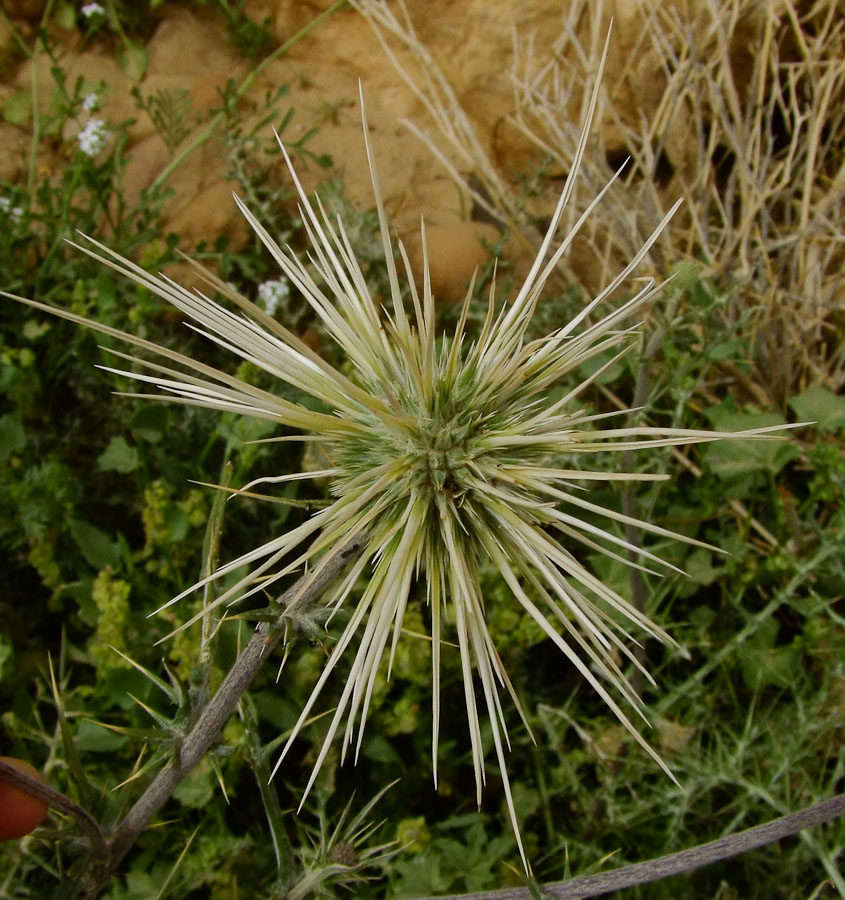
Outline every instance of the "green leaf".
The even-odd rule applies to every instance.
[[[95,282],[95,289],[98,306],[101,312],[105,312],[114,306],[116,299],[117,292],[115,282],[110,273],[102,272],[97,275]]]
[[[190,524],[185,511],[175,504],[169,503],[165,509],[165,513],[164,517],[167,536],[169,542],[174,544],[183,541],[189,532]]]
[[[204,760],[180,782],[173,792],[173,797],[181,804],[189,808],[200,809],[206,806],[214,797],[216,786],[214,775],[208,763]]]
[[[30,121],[32,110],[32,96],[30,91],[15,91],[8,96],[3,105],[3,118],[11,124],[19,126],[25,126]]]
[[[835,431],[845,428],[845,397],[837,396],[822,386],[814,386],[801,393],[790,398],[787,402],[790,407],[802,421],[814,422],[819,430],[828,431]]]
[[[53,15],[54,20],[58,26],[69,31],[76,29],[76,23],[77,11],[74,4],[70,2],[60,2],[57,6]]]
[[[130,80],[137,82],[142,80],[145,74],[147,66],[147,52],[143,46],[127,38],[117,54],[117,65]]]
[[[118,436],[111,439],[106,449],[98,459],[98,466],[101,471],[113,471],[125,474],[129,473],[138,468],[139,458],[137,450],[129,445],[123,437]]]
[[[613,358],[613,352],[606,352],[593,356],[579,366],[579,375],[585,379],[592,375]],[[612,382],[622,376],[624,363],[620,361],[611,366],[607,371],[597,378],[597,383],[602,384],[607,384]]]
[[[747,353],[747,341],[740,339],[735,340],[719,342],[711,346],[707,351],[707,358],[711,360],[733,360],[741,357]]]
[[[92,595],[94,581],[93,577],[86,577],[75,582],[63,585],[57,593],[61,598],[68,597],[76,604],[81,621],[90,626],[96,626],[100,614]]]
[[[2,683],[4,676],[4,670],[8,669],[10,672],[12,668],[12,662],[14,655],[14,651],[10,640],[0,633],[0,683]]]
[[[718,477],[728,480],[741,478],[755,472],[765,472],[775,474],[800,453],[787,434],[780,437],[755,439],[741,438],[734,440],[720,440],[703,448],[702,455],[711,469]],[[706,412],[717,430],[733,432],[785,424],[785,420],[778,413],[738,413],[717,407]]]
[[[691,581],[698,586],[708,586],[716,580],[724,570],[723,566],[713,567],[713,552],[702,548],[698,548],[688,555],[684,566],[684,570]]]
[[[392,764],[401,764],[401,759],[396,751],[390,743],[380,735],[376,734],[370,736],[364,740],[362,747],[362,752],[365,757],[375,762],[387,765]]]
[[[18,416],[14,414],[7,414],[0,417],[0,462],[7,460],[12,454],[23,449],[27,442],[26,434]]]
[[[105,753],[112,752],[122,747],[127,741],[126,737],[115,733],[104,727],[90,720],[84,719],[79,721],[74,730],[73,738],[76,749],[80,751],[101,752]]]
[[[39,321],[34,319],[29,319],[24,324],[22,331],[23,336],[29,341],[36,341],[51,329],[52,323],[48,320]]]
[[[120,561],[117,544],[111,541],[105,533],[96,527],[77,519],[70,519],[68,523],[70,531],[81,553],[89,564],[99,570],[109,567],[117,568]]]
[[[136,437],[147,442],[154,443],[160,442],[167,429],[168,418],[167,411],[163,405],[146,405],[138,408],[132,418],[131,427]]]
[[[782,646],[774,646],[779,628],[777,621],[770,619],[763,623],[743,647],[740,662],[744,682],[751,688],[770,686],[785,688],[795,683],[800,661],[800,652],[793,644]]]
[[[125,710],[136,708],[136,697],[148,703],[152,701],[152,685],[145,675],[129,666],[114,653],[115,667],[98,668],[97,687],[97,695],[102,697],[110,707],[115,707]]]

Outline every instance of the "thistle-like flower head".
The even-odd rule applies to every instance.
[[[441,706],[439,692],[442,647],[447,637],[459,647],[468,723],[479,803],[485,775],[481,720],[488,718],[511,818],[526,868],[506,767],[507,734],[502,692],[522,711],[488,628],[479,576],[484,566],[498,572],[524,614],[534,620],[640,743],[665,768],[628,716],[642,706],[618,664],[620,658],[637,667],[626,628],[670,642],[668,635],[584,566],[578,547],[611,555],[633,551],[657,566],[668,565],[595,521],[634,525],[654,535],[699,543],[590,501],[590,481],[660,479],[662,475],[590,471],[591,454],[707,441],[736,435],[642,426],[602,428],[606,415],[591,414],[579,404],[579,393],[632,346],[632,316],[653,298],[659,287],[649,280],[622,306],[600,315],[604,302],[638,266],[674,211],[674,207],[632,261],[570,321],[543,338],[529,339],[526,332],[544,285],[601,194],[556,247],[556,233],[579,171],[574,165],[533,265],[514,299],[497,312],[493,287],[481,332],[471,337],[465,329],[472,285],[454,334],[438,337],[423,234],[422,291],[417,288],[405,248],[398,246],[407,291],[403,295],[365,122],[364,133],[391,292],[386,309],[371,295],[342,223],[307,198],[281,142],[299,198],[301,216],[312,246],[308,264],[277,244],[240,200],[235,200],[292,287],[307,301],[351,364],[345,373],[330,365],[275,318],[208,273],[209,284],[239,309],[235,312],[200,291],[187,291],[166,277],[151,275],[94,240],[83,250],[176,306],[205,337],[321,403],[326,412],[309,409],[172,350],[31,301],[23,301],[120,338],[155,358],[134,358],[131,378],[151,384],[177,402],[240,413],[278,423],[281,439],[318,443],[331,468],[262,479],[275,482],[314,477],[331,478],[331,503],[300,525],[227,564],[192,589],[248,566],[250,571],[213,601],[219,607],[268,590],[282,578],[309,562],[315,572],[331,552],[363,539],[364,550],[324,600],[332,611],[350,603],[356,583],[366,575],[366,584],[282,753],[283,759],[342,660],[351,656],[349,671],[305,794],[309,791],[337,733],[342,730],[343,752],[360,745],[380,665],[391,666],[409,602],[425,602],[430,627],[433,692],[432,735],[435,783]],[[553,403],[548,392],[590,360],[610,351],[612,360]],[[580,161],[586,144],[588,120],[577,152]]]

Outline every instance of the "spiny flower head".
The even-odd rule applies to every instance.
[[[154,276],[95,241],[83,250],[176,306],[205,337],[318,401],[329,411],[317,411],[259,388],[177,352],[33,301],[23,301],[116,337],[155,357],[151,359],[115,354],[133,362],[132,378],[155,386],[173,401],[272,420],[285,432],[276,439],[318,443],[330,461],[330,468],[260,479],[276,483],[315,476],[331,478],[331,503],[301,524],[221,567],[190,590],[249,566],[249,572],[217,597],[213,606],[229,605],[261,592],[308,563],[315,575],[331,553],[363,541],[363,551],[323,601],[332,612],[350,604],[351,614],[278,761],[283,760],[340,661],[351,654],[350,669],[304,796],[309,792],[337,732],[343,731],[343,754],[353,743],[358,753],[377,676],[385,656],[390,671],[408,604],[422,591],[430,625],[433,694],[432,737],[435,783],[441,707],[439,690],[442,646],[447,637],[458,644],[479,804],[486,771],[480,722],[487,716],[513,825],[526,868],[506,767],[507,730],[501,692],[507,693],[526,721],[487,626],[481,583],[482,569],[497,571],[519,606],[559,648],[642,746],[666,769],[640,735],[625,707],[642,717],[641,704],[620,667],[620,658],[637,667],[626,627],[671,643],[669,636],[580,562],[577,547],[627,561],[615,551],[633,552],[659,566],[669,566],[652,553],[635,548],[613,530],[594,524],[596,517],[695,544],[699,542],[593,503],[583,488],[592,481],[661,479],[662,475],[592,471],[586,463],[592,454],[708,441],[737,435],[644,426],[601,428],[608,414],[592,414],[578,403],[584,389],[631,348],[634,327],[623,327],[659,290],[650,280],[622,306],[598,318],[599,308],[635,269],[675,210],[670,211],[633,260],[569,322],[542,338],[528,339],[527,330],[544,285],[601,193],[553,251],[557,228],[573,190],[596,101],[595,91],[576,159],[536,259],[515,298],[497,312],[492,285],[485,321],[476,337],[466,331],[471,285],[454,334],[438,337],[423,229],[422,291],[417,289],[406,250],[398,244],[409,298],[403,295],[365,122],[364,137],[375,195],[390,293],[386,309],[372,297],[342,223],[307,198],[282,143],[312,249],[307,263],[277,244],[239,199],[235,200],[290,284],[310,305],[349,362],[348,374],[330,365],[286,327],[211,274],[204,275],[211,286],[238,308],[236,313],[200,291],[187,291],[164,276]],[[549,390],[590,360],[610,352],[611,360],[559,399],[549,402]],[[367,584],[353,605],[353,588],[364,575]]]

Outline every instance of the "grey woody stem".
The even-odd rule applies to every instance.
[[[218,740],[222,730],[261,666],[275,648],[284,633],[285,623],[308,611],[330,582],[362,548],[366,540],[362,535],[346,543],[311,572],[304,575],[278,600],[282,610],[275,622],[262,622],[191,729],[182,742],[177,756],[162,769],[138,799],[108,839],[106,858],[94,862],[83,883],[81,896],[87,900],[97,896],[143,830],[170,797],[177,786]]]
[[[516,888],[430,898],[417,898],[417,900],[527,900],[539,896],[556,900],[586,900],[623,889],[657,881],[670,876],[687,873],[706,865],[730,858],[798,833],[808,827],[825,823],[845,815],[845,793],[799,811],[788,814],[763,824],[692,848],[606,872],[543,885],[533,891],[529,888]]]

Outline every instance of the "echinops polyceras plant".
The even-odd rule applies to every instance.
[[[471,285],[455,333],[438,337],[423,234],[422,290],[418,291],[405,249],[399,244],[406,291],[403,295],[365,121],[364,134],[391,294],[386,309],[371,295],[342,222],[329,217],[319,200],[309,201],[282,146],[300,201],[300,213],[311,244],[308,264],[277,244],[239,199],[235,201],[288,280],[312,308],[348,360],[347,374],[330,365],[289,329],[208,272],[205,279],[236,311],[199,291],[188,291],[166,277],[152,275],[88,237],[87,253],[171,303],[210,340],[322,404],[320,412],[251,385],[230,374],[140,338],[33,301],[22,301],[118,338],[154,358],[128,357],[137,371],[122,373],[158,388],[174,401],[271,420],[283,430],[278,440],[318,443],[331,467],[262,479],[266,483],[318,477],[331,478],[331,503],[298,526],[219,568],[190,591],[248,565],[250,572],[217,596],[213,606],[229,605],[262,591],[307,563],[317,569],[330,554],[363,539],[365,548],[323,601],[332,612],[350,603],[360,578],[366,584],[281,755],[281,762],[347,650],[352,654],[350,669],[304,795],[310,790],[336,734],[342,729],[343,750],[359,750],[378,671],[386,655],[389,675],[408,603],[423,589],[430,623],[433,694],[432,745],[435,784],[441,708],[439,689],[442,648],[447,635],[459,648],[478,799],[486,776],[481,721],[487,715],[513,826],[526,867],[506,766],[507,729],[501,694],[507,693],[528,726],[488,628],[480,582],[481,568],[490,567],[504,580],[516,604],[541,628],[657,763],[669,771],[640,735],[623,707],[642,717],[642,705],[620,668],[620,659],[642,669],[627,644],[633,640],[621,623],[671,644],[672,638],[582,564],[577,547],[625,560],[612,550],[631,551],[659,566],[672,566],[594,522],[596,516],[697,545],[697,541],[593,503],[584,489],[590,482],[654,480],[666,475],[593,471],[584,467],[592,454],[710,441],[739,435],[656,427],[604,427],[609,414],[593,414],[578,403],[584,389],[631,348],[634,326],[623,327],[660,289],[650,280],[619,307],[598,318],[600,307],[637,267],[677,207],[673,207],[633,259],[573,319],[540,339],[525,336],[545,283],[602,194],[596,197],[556,248],[552,249],[561,216],[571,198],[596,101],[595,92],[576,158],[533,265],[515,297],[497,311],[491,286],[486,318],[477,336],[466,332]],[[609,350],[611,359],[557,400],[548,400],[551,389]]]

